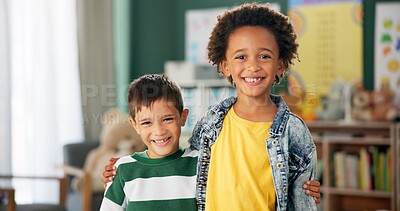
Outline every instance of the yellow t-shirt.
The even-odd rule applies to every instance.
[[[227,210],[231,211],[238,210],[275,210],[276,195],[273,181],[272,172],[266,147],[266,140],[269,136],[268,131],[273,122],[252,122],[238,117],[232,107],[224,119],[222,129],[217,139],[215,144],[211,146],[211,156],[206,193],[206,211],[212,211]]]

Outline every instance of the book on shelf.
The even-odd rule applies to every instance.
[[[360,189],[365,190],[372,190],[371,170],[371,161],[370,156],[367,150],[367,148],[363,147],[362,147],[359,152],[359,167],[360,171],[359,176],[360,174],[359,181],[359,185]]]
[[[365,190],[391,191],[393,170],[392,151],[390,147],[369,146],[371,147],[361,147],[357,154],[350,153],[343,151],[337,151],[333,153],[333,172],[335,176],[334,179],[334,186],[340,188],[347,188]]]
[[[334,152],[333,157],[334,161],[335,183],[335,187],[340,188],[345,188],[346,186],[346,180],[345,159],[346,153],[343,151],[336,151],[338,152]]]
[[[346,173],[345,171],[346,180],[345,178],[346,186],[347,188],[356,189],[358,189],[359,177],[358,165],[358,161],[359,159],[357,155],[351,154],[345,154],[345,167]]]

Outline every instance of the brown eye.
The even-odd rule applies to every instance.
[[[241,60],[245,59],[245,56],[239,55],[241,56],[236,56],[235,59],[237,59]]]

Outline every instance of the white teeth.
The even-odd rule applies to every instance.
[[[256,82],[261,80],[261,78],[244,78],[246,82],[247,82],[251,83]]]
[[[167,141],[167,139],[163,139],[161,140],[152,140],[156,143],[165,143],[163,142]]]

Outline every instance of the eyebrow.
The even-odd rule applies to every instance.
[[[161,116],[161,118],[172,117],[179,116],[177,115],[172,113],[170,114],[166,114]],[[138,122],[149,121],[153,120],[151,119],[153,118],[146,117],[142,119],[138,119]]]
[[[273,54],[275,53],[270,49],[268,48],[260,48],[257,50],[266,51],[267,51]],[[235,54],[246,51],[246,48],[241,48],[243,49],[239,49],[233,52],[233,54]]]

